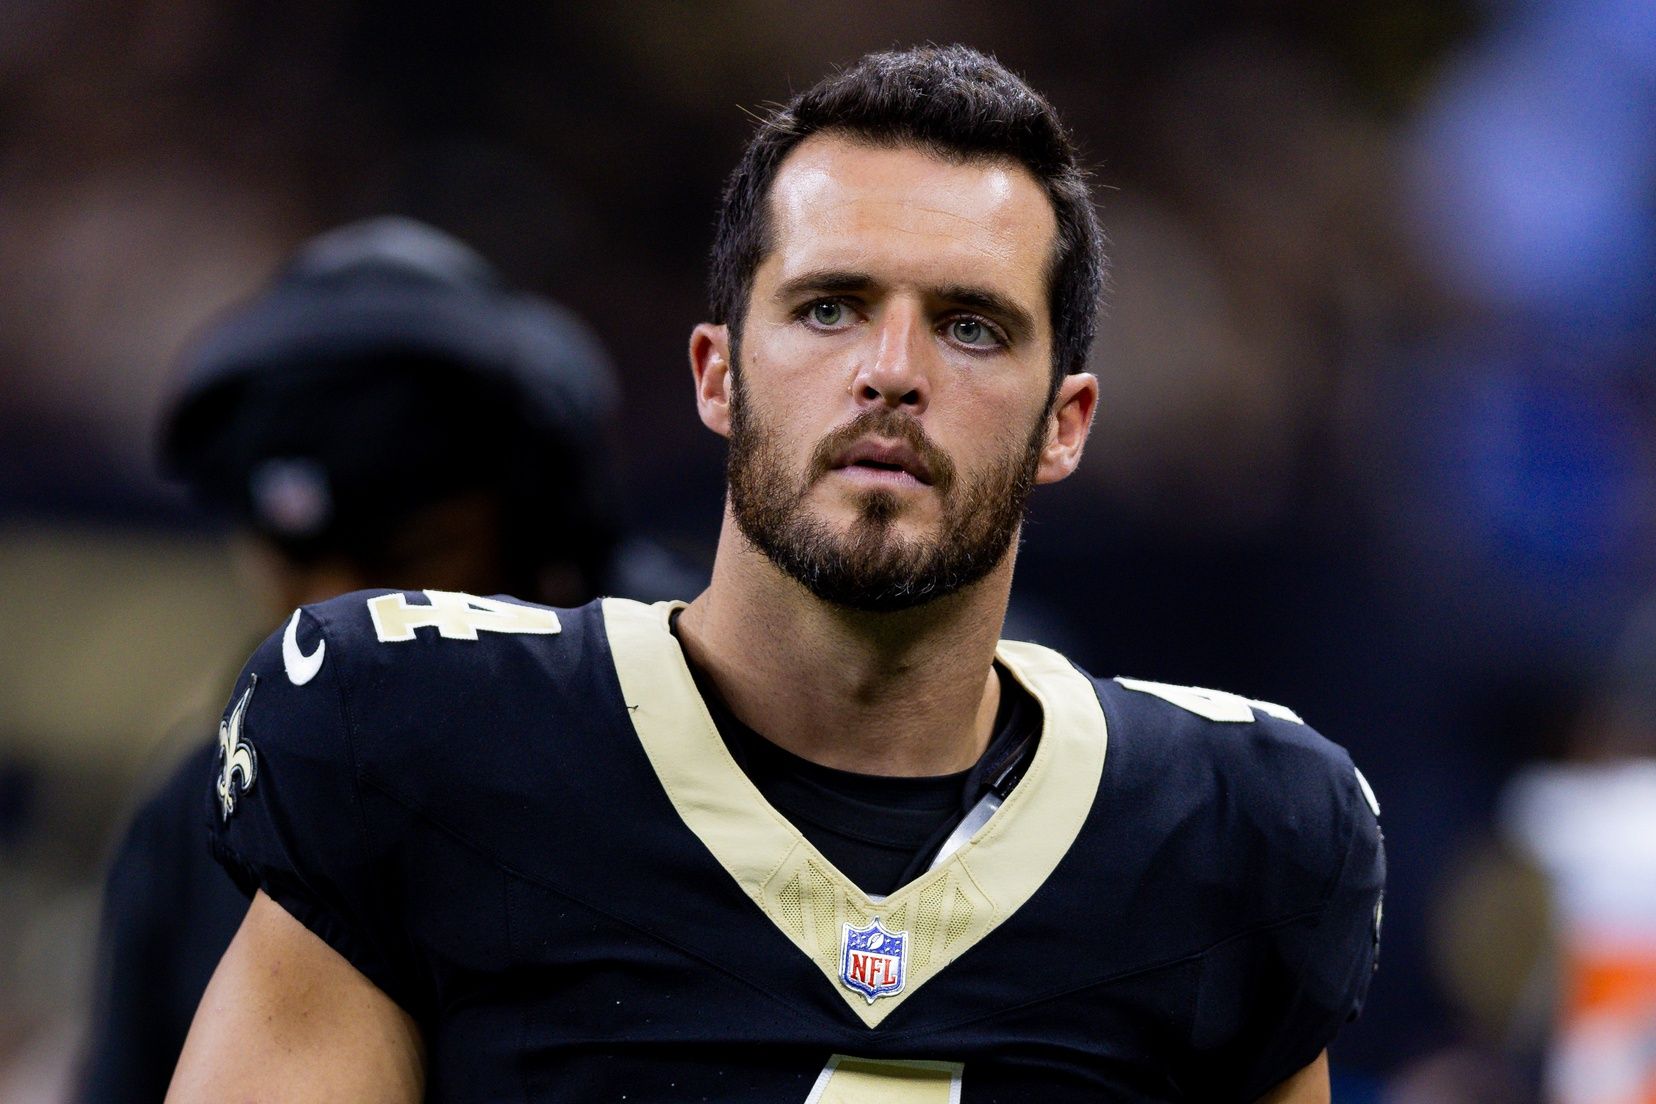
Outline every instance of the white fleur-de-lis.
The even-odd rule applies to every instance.
[[[220,771],[216,786],[223,817],[226,821],[235,810],[237,791],[246,792],[253,784],[257,768],[257,756],[251,744],[242,739],[241,732],[243,719],[257,682],[257,676],[251,676],[248,686],[232,710],[228,719],[220,722],[219,731],[219,749]]]

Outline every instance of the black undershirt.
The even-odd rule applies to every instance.
[[[1040,707],[1016,681],[997,665],[1001,693],[992,735],[984,754],[972,769],[940,776],[902,777],[862,774],[822,766],[787,751],[736,719],[709,680],[686,656],[687,663],[718,730],[732,756],[771,806],[783,814],[831,863],[867,893],[884,897],[924,873],[941,844],[997,779],[1006,778],[1003,791],[1016,782],[1038,739],[1041,718]]]

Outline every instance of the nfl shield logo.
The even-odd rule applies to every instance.
[[[876,917],[869,926],[859,929],[846,922],[843,926],[840,978],[847,987],[862,994],[871,1005],[879,997],[899,993],[905,985],[908,950],[908,933],[904,931],[894,932],[884,928]]]

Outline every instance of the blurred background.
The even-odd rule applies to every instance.
[[[1085,146],[1112,246],[1114,284],[1094,358],[1104,397],[1082,473],[1036,496],[1017,583],[1031,627],[1096,672],[1208,686],[1287,703],[1351,752],[1380,795],[1391,863],[1382,967],[1365,1013],[1335,1044],[1336,1099],[1354,1101],[1656,1101],[1656,621],[1640,615],[1656,571],[1656,7],[1647,0],[1056,2],[502,4],[209,0],[9,0],[0,13],[0,1101],[60,1101],[84,1019],[102,867],[122,819],[219,705],[267,618],[241,596],[233,545],[157,473],[154,430],[189,335],[262,284],[300,241],[342,221],[395,211],[463,237],[518,283],[565,303],[589,320],[618,361],[624,394],[613,429],[617,480],[634,527],[692,562],[710,562],[722,487],[722,446],[694,418],[684,344],[698,319],[716,196],[761,106],[873,48],[956,40],[993,52],[1051,98]]]

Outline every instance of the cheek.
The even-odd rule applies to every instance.
[[[1027,391],[1000,387],[984,387],[975,394],[961,396],[961,406],[971,412],[968,445],[983,462],[998,460],[1013,452],[1020,454],[1026,450],[1038,423],[1044,426],[1044,401],[1032,406]]]
[[[814,443],[851,416],[847,401],[854,372],[846,366],[845,351],[822,348],[824,343],[801,334],[793,327],[777,327],[765,336],[762,348],[742,346],[740,367],[743,397],[758,420],[778,435],[778,444],[789,453],[802,446],[807,453]]]
[[[752,377],[745,377],[737,395],[737,403],[742,432],[756,444],[761,443],[770,464],[778,466],[778,477],[785,471],[798,471],[807,464],[817,443],[834,427],[819,425],[809,414],[804,403],[797,401],[794,389],[787,380],[765,379],[756,386]]]

